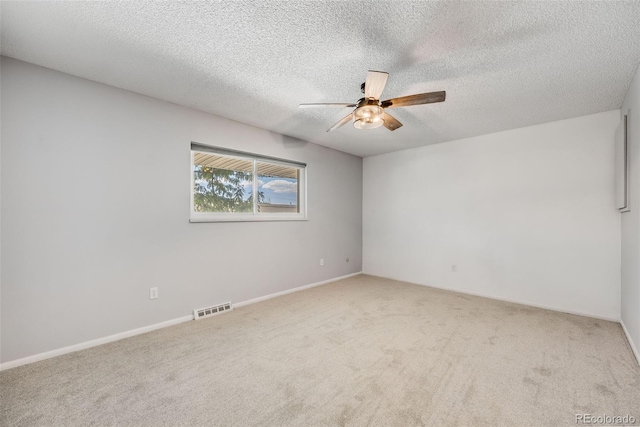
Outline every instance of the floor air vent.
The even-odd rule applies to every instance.
[[[194,319],[197,320],[219,314],[233,309],[231,302],[222,304],[194,310]]]

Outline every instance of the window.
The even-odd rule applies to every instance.
[[[306,164],[192,143],[191,150],[191,222],[242,221],[287,220],[306,220],[305,192]]]

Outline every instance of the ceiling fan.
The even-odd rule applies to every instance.
[[[402,123],[387,113],[384,109],[441,102],[445,101],[446,92],[442,91],[411,95],[380,101],[380,97],[388,79],[388,72],[369,71],[365,81],[360,87],[365,96],[354,104],[346,103],[310,103],[300,104],[298,108],[316,108],[329,107],[354,108],[352,112],[326,131],[330,132],[353,120],[353,125],[358,129],[373,129],[384,125],[388,129],[393,131],[401,127]]]

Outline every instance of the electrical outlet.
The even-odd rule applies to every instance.
[[[320,260],[320,266],[324,266],[324,260],[322,257]]]
[[[451,270],[453,272],[457,272],[457,265],[453,264]]]
[[[350,259],[348,256],[346,259],[347,264],[349,262],[350,260]]]
[[[150,289],[149,298],[152,299],[157,299],[158,297],[158,287],[153,287],[151,288]]]

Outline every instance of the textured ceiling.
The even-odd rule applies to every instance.
[[[640,2],[479,2],[300,2],[81,2],[1,2],[2,54],[15,58],[204,111],[358,155],[371,155],[619,108],[640,59]],[[350,124],[330,133],[324,132],[349,110],[298,110],[297,105],[303,102],[356,102],[368,69],[388,71],[390,75],[383,99],[423,92],[447,90],[447,102],[390,110],[405,125],[394,133],[385,129],[355,130]]]

